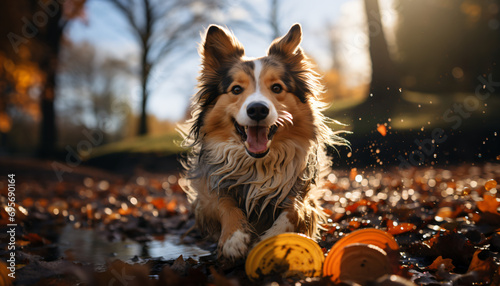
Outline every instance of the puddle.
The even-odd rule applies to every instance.
[[[193,245],[185,245],[180,243],[180,237],[176,235],[165,235],[163,242],[158,240],[141,243],[128,239],[121,241],[109,241],[94,230],[90,229],[76,229],[71,225],[67,225],[62,230],[59,240],[59,247],[60,255],[67,257],[71,256],[73,260],[91,263],[98,265],[104,265],[107,261],[117,259],[126,261],[136,256],[143,258],[153,257],[155,258],[162,257],[166,260],[177,259],[181,254],[185,258],[191,257],[195,259],[210,254],[210,252]]]
[[[162,257],[168,260],[171,259],[177,259],[181,254],[185,258],[191,257],[195,259],[201,256],[204,256],[212,254],[208,251],[193,245],[185,245],[180,243],[180,237],[176,235],[166,235],[164,240],[160,241],[156,240],[146,243],[146,247],[148,248],[148,252],[149,256],[154,257]]]

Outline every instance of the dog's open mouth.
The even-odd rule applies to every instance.
[[[269,152],[269,148],[271,144],[272,139],[278,128],[276,124],[269,126],[243,126],[239,125],[235,120],[234,123],[236,130],[241,136],[242,140],[249,155],[255,158],[261,158],[265,156]]]

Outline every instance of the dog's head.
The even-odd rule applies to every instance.
[[[274,145],[284,140],[291,140],[307,149],[308,144],[317,137],[317,116],[313,106],[317,100],[316,96],[321,90],[317,75],[311,68],[311,64],[299,46],[302,36],[300,24],[294,24],[286,35],[274,41],[269,47],[267,56],[255,59],[245,58],[244,48],[232,34],[223,28],[215,25],[209,27],[200,49],[202,60],[202,70],[199,79],[199,91],[196,96],[190,137],[197,142],[201,140],[208,143],[239,142],[246,150],[248,155],[255,158],[262,158],[272,151]]]

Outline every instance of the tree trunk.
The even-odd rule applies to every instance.
[[[149,79],[150,71],[150,65],[147,58],[149,53],[149,49],[146,43],[143,43],[143,53],[141,59],[141,65],[142,69],[141,73],[142,95],[141,108],[141,112],[139,120],[139,124],[138,135],[140,136],[148,134],[147,114],[146,107],[147,107],[147,103],[149,92],[147,87]]]
[[[58,14],[53,17],[50,17],[45,31],[40,31],[40,43],[46,48],[47,54],[44,60],[41,61],[40,66],[42,70],[46,72],[46,79],[44,88],[41,97],[40,105],[42,117],[41,121],[39,145],[37,155],[42,158],[50,158],[54,157],[56,149],[57,136],[56,117],[54,108],[56,83],[56,78],[60,45],[63,34],[64,24],[60,23],[62,14],[62,9],[59,9]]]
[[[41,123],[39,147],[38,152],[38,156],[42,158],[50,158],[54,156],[55,152],[57,134],[56,130],[56,126],[54,104],[55,95],[54,91],[55,87],[55,72],[51,71],[47,71],[47,78],[44,90],[41,99],[40,105],[42,117]]]
[[[390,56],[385,36],[383,29],[381,15],[378,0],[364,0],[365,6],[365,11],[367,18],[369,38],[369,51],[372,64],[372,69],[371,92],[380,92],[384,93],[388,88],[397,88],[399,83],[399,79],[396,72],[394,64]]]
[[[139,121],[139,126],[138,133],[136,133],[140,136],[148,134],[147,115],[146,110],[148,93],[147,92],[147,79],[143,79],[142,84],[142,92],[141,111]]]
[[[390,118],[395,106],[400,99],[399,85],[400,81],[395,65],[390,56],[383,29],[378,0],[364,0],[369,35],[369,51],[372,64],[372,78],[370,86],[369,95],[366,101],[355,107],[352,111],[354,118],[361,118],[361,120],[354,120],[353,123],[356,132],[365,132],[369,130],[373,130],[379,124],[385,123]]]
[[[150,43],[152,34],[153,20],[153,9],[151,6],[150,0],[143,0],[144,9],[145,13],[145,27],[143,31],[138,31],[141,41],[142,46],[141,65],[142,93],[141,112],[139,122],[138,136],[146,135],[148,133],[147,114],[146,110],[148,97],[149,96],[148,83],[151,69],[151,65],[148,60],[150,49]]]

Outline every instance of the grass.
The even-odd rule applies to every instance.
[[[353,114],[351,109],[359,104],[359,100],[352,100],[352,103],[339,102],[333,105],[326,112],[327,115],[349,125],[360,117],[365,119],[368,114],[373,114],[374,117],[380,119],[382,123],[388,122],[388,124],[394,130],[416,130],[440,127],[445,128],[453,125],[443,119],[443,115],[449,110],[453,110],[457,106],[463,106],[466,104],[478,104],[472,108],[464,112],[470,113],[470,117],[462,118],[464,122],[476,128],[484,128],[485,121],[491,124],[499,119],[500,97],[493,95],[485,100],[480,100],[472,93],[459,93],[437,94],[408,91],[401,92],[401,101],[394,104],[389,113],[385,112],[386,108],[378,108],[367,110],[361,114]],[[375,122],[366,121],[362,120],[361,123],[365,122],[368,126],[359,125],[357,131],[365,132],[376,128]],[[376,98],[369,98],[366,100],[376,100]],[[455,116],[455,112],[447,116]]]
[[[150,135],[132,138],[117,142],[104,145],[94,149],[87,159],[90,159],[117,153],[155,153],[166,156],[176,154],[186,150],[179,146],[182,139],[180,135],[175,130],[168,133],[157,135]]]

